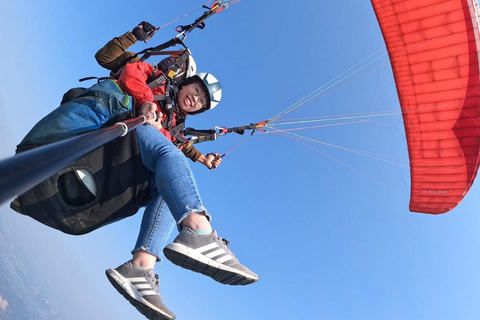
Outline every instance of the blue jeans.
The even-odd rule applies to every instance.
[[[201,200],[194,177],[183,153],[177,148],[159,131],[150,125],[142,125],[136,129],[139,147],[143,163],[153,176],[152,183],[152,198],[145,210],[137,242],[133,251],[143,250],[159,258],[162,250],[166,245],[175,225],[180,229],[180,223],[187,216],[192,213],[204,212],[210,220],[210,218]]]

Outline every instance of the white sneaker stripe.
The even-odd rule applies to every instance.
[[[200,247],[194,250],[199,252],[201,253],[215,248],[219,247],[214,241],[213,243],[206,245],[202,247]]]
[[[125,278],[131,282],[142,282],[146,283],[147,282],[145,278],[143,277],[134,277],[130,278]]]
[[[140,289],[151,289],[151,286],[148,284],[138,284],[133,286],[135,286],[135,288]]]
[[[218,259],[215,260],[219,263],[223,263],[229,260],[233,259],[233,257],[229,255],[226,255]]]
[[[139,293],[143,295],[141,296],[152,295],[157,295],[157,293],[155,291],[151,290],[147,291],[144,291]]]
[[[206,255],[205,256],[209,258],[213,258],[220,255],[225,253],[225,251],[223,249],[219,248],[219,249],[212,252]]]

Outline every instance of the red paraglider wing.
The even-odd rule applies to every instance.
[[[385,40],[391,63],[403,116],[409,152],[411,175],[411,192],[410,211],[436,214],[446,212],[458,205],[470,188],[477,173],[479,162],[480,138],[480,110],[479,49],[478,26],[475,11],[476,0],[371,0]]]

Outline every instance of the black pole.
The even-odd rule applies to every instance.
[[[21,194],[27,191],[94,150],[119,137],[124,135],[146,121],[145,117],[142,116],[121,122],[110,127],[99,129],[94,131],[26,151],[9,158],[0,161],[0,204],[12,199],[16,196]]]

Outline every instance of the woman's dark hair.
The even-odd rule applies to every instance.
[[[179,92],[184,86],[191,84],[199,84],[201,92],[204,94],[207,99],[207,101],[206,105],[202,106],[202,108],[194,112],[186,112],[190,115],[193,115],[205,112],[205,111],[209,109],[207,107],[210,103],[210,94],[207,88],[203,82],[199,77],[194,75],[194,76],[186,78],[180,82],[177,86]]]

